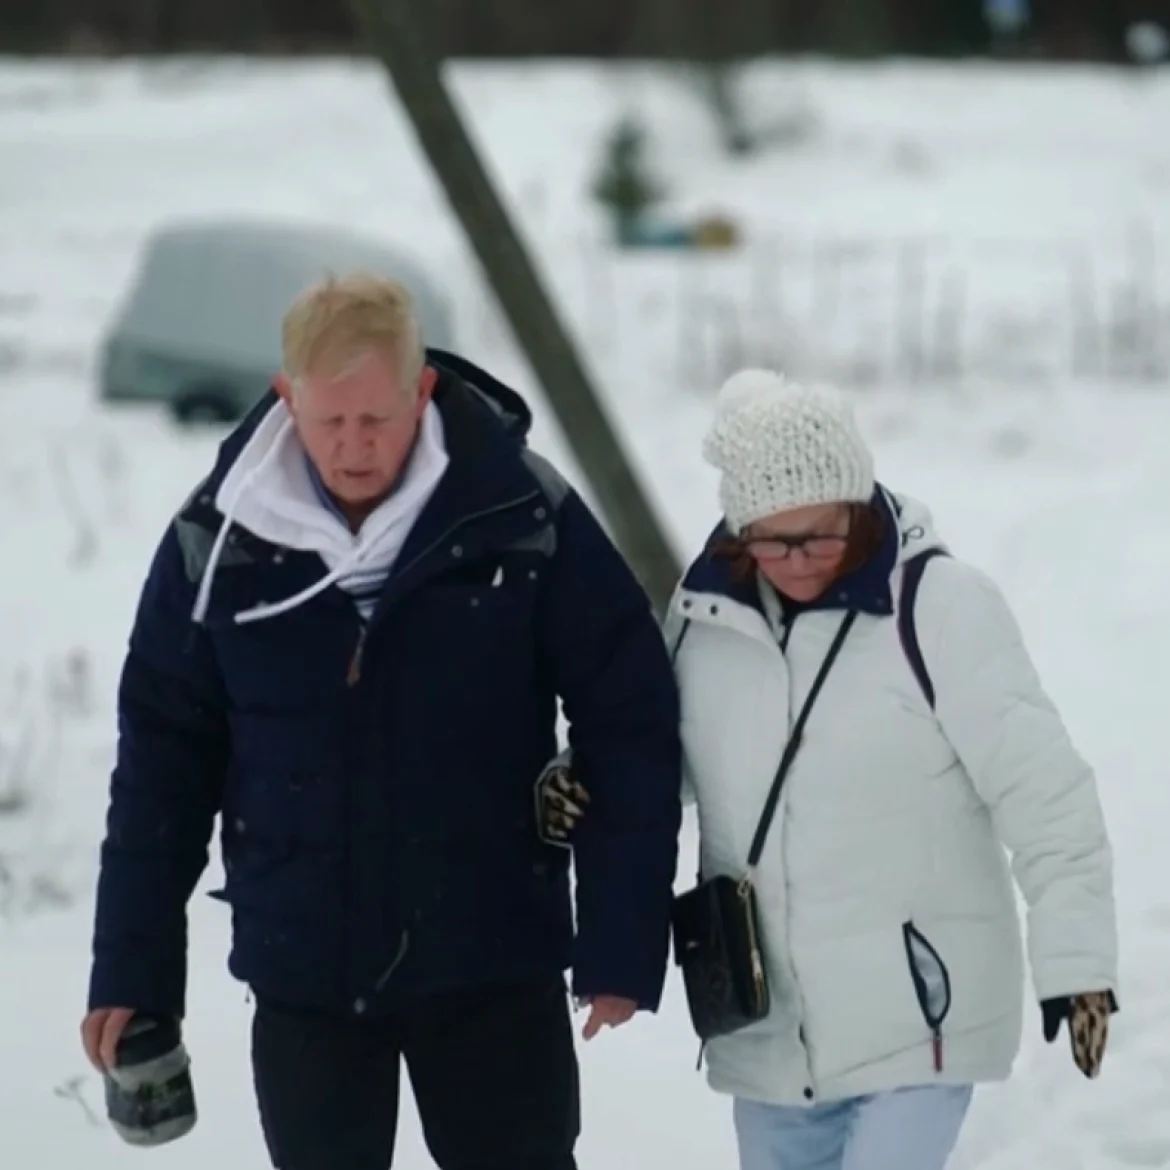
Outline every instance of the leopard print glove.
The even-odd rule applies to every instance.
[[[1108,1037],[1110,1014],[1117,1010],[1116,999],[1111,991],[1079,994],[1045,1001],[1042,1006],[1045,1039],[1051,1043],[1057,1035],[1062,1020],[1067,1021],[1073,1061],[1086,1077],[1094,1080],[1100,1073]]]
[[[538,825],[542,838],[551,843],[566,844],[577,824],[584,815],[590,799],[588,793],[581,784],[574,780],[568,770],[558,767],[547,770],[538,781],[537,792],[537,807]]]

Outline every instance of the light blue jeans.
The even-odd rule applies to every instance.
[[[892,1091],[812,1107],[778,1106],[740,1099],[735,1100],[734,1115],[741,1170],[943,1170],[955,1146],[973,1095],[972,1086],[930,1086]]]

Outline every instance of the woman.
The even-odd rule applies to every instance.
[[[719,470],[724,520],[678,586],[665,624],[681,692],[688,787],[698,805],[702,874],[740,876],[790,733],[823,670],[754,874],[770,1005],[766,1018],[706,1045],[709,1083],[732,1098],[742,1170],[941,1170],[952,1153],[976,1083],[1006,1079],[1021,1042],[1024,975],[1018,918],[1004,846],[1028,908],[1029,957],[1048,1041],[1067,1020],[1075,1062],[1090,1078],[1099,1072],[1116,985],[1116,945],[1110,850],[1091,771],[1078,755],[1039,680],[1000,590],[980,571],[945,552],[926,509],[875,484],[872,458],[843,399],[829,390],[794,387],[772,373],[745,370],[724,386],[703,453]],[[567,834],[580,816],[603,815],[561,770],[541,787],[545,832]]]

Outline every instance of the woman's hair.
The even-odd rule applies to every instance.
[[[849,508],[849,524],[845,550],[837,570],[836,579],[843,577],[864,565],[880,548],[886,533],[886,521],[884,513],[870,503],[850,503]],[[747,541],[740,536],[715,542],[711,550],[713,555],[730,560],[732,564],[732,578],[738,585],[749,581],[756,573],[756,563],[749,550]]]

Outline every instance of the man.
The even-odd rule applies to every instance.
[[[393,1160],[400,1059],[408,1066],[430,1152],[443,1170],[570,1170],[579,1124],[577,1073],[563,972],[571,966],[573,994],[590,1005],[585,1037],[657,1007],[664,979],[680,805],[677,691],[649,601],[578,495],[524,443],[531,415],[518,396],[466,361],[423,350],[408,293],[393,284],[356,275],[309,290],[285,317],[283,371],[274,389],[222,445],[216,467],[164,533],[143,591],[119,691],[119,744],[99,881],[85,1049],[98,1068],[111,1065],[120,1033],[134,1013],[180,1018],[185,1011],[186,905],[203,870],[217,813],[233,924],[232,973],[254,989],[253,1062],[261,1119],[273,1163],[283,1170],[384,1170]],[[555,750],[558,697],[569,721],[575,765],[592,789],[592,815],[576,839],[576,936],[569,893],[568,853],[539,837],[533,785]]]

